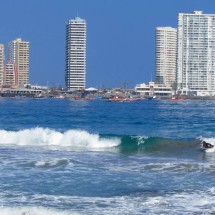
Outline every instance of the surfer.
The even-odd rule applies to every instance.
[[[204,141],[201,143],[203,144],[203,148],[208,149],[209,148],[213,148],[215,146],[211,144]]]

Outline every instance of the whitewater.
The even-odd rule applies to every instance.
[[[40,215],[95,214],[184,214],[215,214],[215,183],[213,178],[215,174],[215,149],[203,151],[201,142],[205,141],[215,145],[215,118],[214,114],[215,106],[215,101],[211,100],[187,100],[179,102],[173,102],[165,100],[140,101],[128,103],[110,103],[102,100],[94,101],[77,101],[50,99],[44,100],[0,98],[0,215]]]

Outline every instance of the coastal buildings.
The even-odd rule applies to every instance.
[[[3,84],[4,70],[5,59],[4,50],[4,45],[2,44],[0,44],[0,86],[4,85]]]
[[[215,14],[204,14],[200,11],[194,11],[192,14],[188,13],[180,13],[178,17],[178,32],[177,55],[177,87],[179,91],[183,94],[188,95],[215,95]]]
[[[18,85],[20,86],[29,83],[29,42],[27,42],[23,41],[19,38],[8,43],[8,61],[11,62],[15,63],[15,64],[17,68],[18,80]]]
[[[177,40],[177,30],[176,28],[168,27],[157,27],[156,30],[156,71],[155,76],[156,76],[155,80],[157,84],[171,85],[173,86],[176,82],[176,60]]]
[[[172,95],[172,87],[169,85],[157,84],[154,82],[150,82],[147,84],[144,83],[137,85],[136,84],[135,91],[141,95],[146,96],[156,96],[167,97],[171,97]]]
[[[86,22],[85,20],[80,18],[81,17],[76,17],[75,19],[69,20],[66,26],[66,56],[65,81],[67,90],[72,90],[81,89],[85,88],[86,84]]]

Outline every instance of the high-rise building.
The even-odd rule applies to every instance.
[[[0,86],[4,85],[3,84],[4,70],[5,66],[4,68],[5,62],[4,47],[4,45],[2,44],[0,44]]]
[[[173,86],[176,82],[176,60],[177,40],[177,30],[176,28],[168,27],[157,27],[156,30],[156,83],[160,84],[169,85]]]
[[[6,86],[13,87],[17,87],[18,85],[18,73],[16,65],[13,61],[9,61],[5,66],[4,82],[5,87]]]
[[[177,86],[180,91],[184,94],[189,95],[215,95],[215,14],[204,14],[200,11],[194,11],[192,14],[180,13],[178,17],[178,27],[177,60]]]
[[[69,20],[66,26],[66,69],[65,67],[66,72],[65,77],[66,88],[69,90],[76,89],[81,89],[85,88],[86,84],[86,22],[85,20],[78,17],[74,18],[76,19]]]
[[[19,38],[8,43],[8,59],[10,62],[14,62],[16,64],[18,76],[18,83],[19,85],[28,84],[29,82],[29,42],[24,42]]]

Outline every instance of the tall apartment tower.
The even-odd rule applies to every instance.
[[[4,72],[5,65],[4,67],[5,63],[5,59],[4,50],[4,45],[2,44],[0,44],[0,86],[4,85],[3,84]]]
[[[176,68],[177,38],[177,30],[176,28],[168,27],[157,27],[156,30],[156,78],[155,78],[157,83],[160,84],[169,85],[173,86],[176,82]]]
[[[215,95],[215,14],[204,14],[200,11],[194,11],[192,14],[180,13],[178,17],[178,24],[177,65],[177,85],[178,89],[184,94],[189,95]]]
[[[65,67],[66,72],[65,77],[66,88],[69,90],[83,89],[86,85],[86,22],[85,20],[78,17],[74,18],[76,19],[69,20],[66,26],[66,69]]]
[[[17,68],[15,63],[11,61],[9,61],[5,66],[4,80],[4,84],[5,86],[16,87],[18,86],[18,75]]]
[[[19,86],[20,86],[24,84],[28,84],[29,82],[29,42],[24,42],[19,38],[8,43],[8,61],[10,62],[14,62],[17,68],[18,80],[18,82]]]

